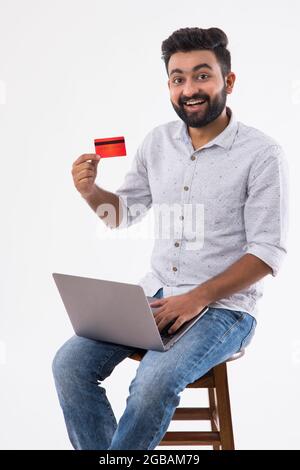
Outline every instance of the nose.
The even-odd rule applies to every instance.
[[[193,80],[189,79],[187,79],[184,84],[183,88],[182,93],[186,98],[191,98],[199,93],[198,84],[196,84]]]

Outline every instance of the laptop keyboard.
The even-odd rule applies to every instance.
[[[170,327],[174,322],[172,322],[164,328],[160,333],[163,344],[166,344],[174,335],[175,334],[170,334],[167,332]]]
[[[177,329],[177,330],[175,333],[171,334],[168,333],[168,329],[175,323],[175,320],[174,320],[167,325],[165,327],[160,333],[163,343],[164,344],[166,344],[169,340],[180,332],[184,327],[184,325],[183,325]]]
[[[163,335],[165,336],[161,336],[162,341],[164,345],[166,345],[174,335]]]

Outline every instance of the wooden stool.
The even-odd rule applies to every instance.
[[[170,446],[211,445],[214,450],[234,450],[234,442],[231,413],[226,362],[236,360],[245,354],[245,350],[243,349],[234,354],[226,361],[217,365],[210,370],[203,376],[192,383],[188,384],[186,388],[204,388],[208,389],[209,407],[205,408],[197,407],[193,408],[189,407],[177,407],[171,420],[206,420],[211,422],[211,431],[199,431],[193,432],[189,431],[171,432],[166,432],[159,446]],[[128,357],[140,362],[147,351],[141,350]]]

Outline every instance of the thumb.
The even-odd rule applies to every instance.
[[[157,306],[162,305],[165,301],[165,299],[161,298],[163,299],[158,299],[154,301],[149,303],[150,306]]]
[[[92,163],[96,166],[97,166],[99,162],[102,157],[101,156],[97,154],[96,157],[96,159],[92,160]]]

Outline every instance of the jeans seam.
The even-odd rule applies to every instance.
[[[252,321],[251,326],[249,331],[246,335],[241,342],[240,348],[241,350],[243,346],[248,338],[251,334],[254,328],[255,324],[255,318],[253,318]]]
[[[223,342],[223,339],[229,334],[232,329],[233,328],[245,318],[245,313],[242,313],[241,317],[237,320],[235,322],[223,335],[220,339],[220,342]]]

